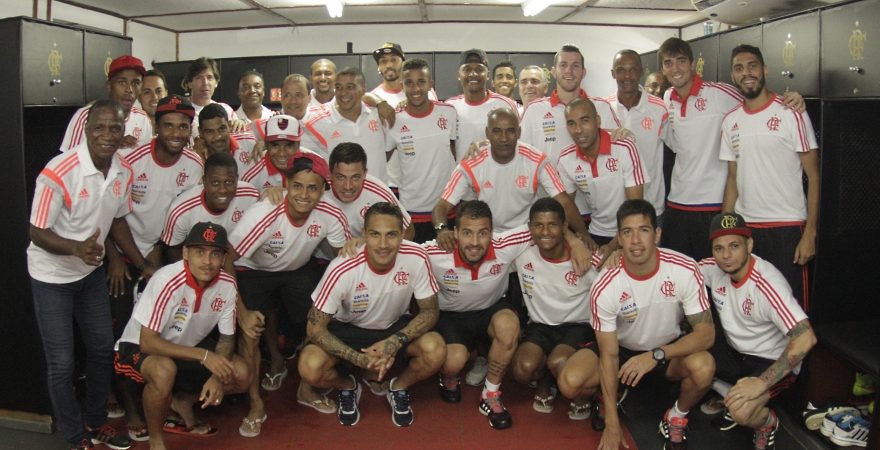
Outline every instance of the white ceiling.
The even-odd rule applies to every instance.
[[[218,29],[322,25],[344,23],[409,23],[432,22],[530,22],[537,23],[598,24],[670,27],[681,27],[703,20],[704,16],[695,10],[690,0],[554,0],[553,5],[534,17],[523,17],[521,0],[344,0],[345,6],[342,19],[330,19],[322,0],[151,0],[147,1],[91,0],[54,0],[91,9],[171,31],[190,32]]]

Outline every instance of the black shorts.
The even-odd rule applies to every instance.
[[[754,241],[753,253],[759,255],[779,270],[791,287],[793,296],[806,312],[809,308],[809,283],[808,268],[810,264],[803,266],[792,263],[795,252],[803,233],[803,227],[799,225],[794,226],[787,226],[764,228],[752,228],[752,237]]]
[[[677,209],[672,207],[667,207],[664,214],[664,226],[661,239],[663,247],[678,251],[698,261],[711,256],[711,247],[709,239],[709,229],[712,218],[721,211],[694,211]]]
[[[619,367],[622,367],[629,359],[642,354],[647,352],[645,351],[641,351],[631,350],[619,345],[618,352]],[[659,374],[665,377],[666,370],[668,366],[668,361],[667,364],[658,364],[649,372],[644,375],[647,376],[651,376],[653,374]]]
[[[198,361],[173,360],[177,366],[177,373],[172,391],[195,394],[200,393],[204,384],[213,374]],[[114,368],[116,373],[143,385],[144,379],[141,373],[141,367],[143,362],[149,355],[141,351],[138,344],[127,342],[119,342],[119,348],[114,357]],[[213,351],[217,342],[210,338],[206,338],[195,347]]]
[[[435,329],[443,338],[447,344],[460,344],[466,346],[469,351],[475,349],[478,343],[489,343],[488,330],[492,317],[498,312],[504,310],[511,310],[515,315],[516,313],[512,306],[502,299],[488,308],[480,310],[459,312],[451,311],[441,311]]]
[[[539,346],[543,351],[545,355],[549,355],[557,345],[566,345],[576,350],[587,348],[597,353],[595,341],[595,334],[593,328],[587,323],[570,323],[553,326],[537,323],[529,323],[524,334],[523,341],[532,343]]]
[[[244,270],[237,272],[237,276],[239,291],[245,306],[250,310],[257,310],[265,315],[280,303],[287,313],[291,323],[295,324],[305,322],[307,314],[312,305],[311,295],[316,288],[326,266],[319,265],[314,258],[295,271],[272,272],[257,270]]]
[[[715,378],[722,380],[733,385],[740,379],[744,377],[758,377],[776,361],[759,357],[740,353],[729,346],[726,342],[720,343],[716,339],[716,344],[710,350],[716,364]],[[796,382],[797,375],[790,373],[768,390],[772,399]]]
[[[386,329],[378,330],[361,328],[351,324],[333,320],[328,326],[328,330],[345,344],[355,350],[359,351],[387,338],[405,327],[411,320],[413,316],[405,315]],[[398,351],[398,355],[404,354],[409,343]]]

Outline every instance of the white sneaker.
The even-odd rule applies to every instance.
[[[482,386],[488,370],[488,362],[486,357],[478,356],[475,360],[473,366],[470,371],[466,374],[465,381],[466,385],[478,387]]]
[[[852,417],[851,420],[842,421],[834,428],[830,438],[833,443],[842,446],[849,446],[866,447],[870,430],[870,422],[862,417]]]

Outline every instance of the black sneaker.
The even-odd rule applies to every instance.
[[[604,406],[602,404],[601,397],[596,396],[592,400],[591,424],[591,428],[595,431],[600,432],[604,431],[605,427],[605,419],[603,410]]]
[[[665,441],[664,446],[664,450],[687,450],[688,447],[687,442],[688,418],[669,417],[669,409],[664,414],[659,426],[659,431]]]
[[[510,428],[512,425],[512,417],[504,406],[501,400],[501,391],[487,392],[486,398],[481,398],[479,409],[482,414],[488,417],[491,427],[498,430]]]
[[[108,424],[98,429],[90,431],[90,439],[93,445],[102,444],[114,450],[125,450],[131,448],[132,442],[128,437],[118,434],[114,428]]]
[[[727,409],[725,409],[723,414],[711,420],[711,424],[715,427],[722,431],[727,431],[731,430],[736,427],[737,427],[737,423],[732,419],[732,417]]]
[[[396,380],[396,377],[389,382],[387,398],[389,404],[392,410],[392,420],[394,424],[400,427],[406,427],[412,424],[414,419],[414,415],[410,405],[410,397],[407,389],[393,390],[393,384]]]
[[[345,426],[353,426],[357,424],[360,417],[358,405],[362,390],[360,385],[352,375],[348,376],[352,382],[354,387],[350,389],[341,389],[338,391],[337,412],[339,423]]]
[[[85,438],[80,441],[80,442],[75,444],[71,444],[70,450],[92,450],[95,448],[90,439]]]
[[[439,385],[440,395],[443,400],[448,403],[459,403],[461,399],[460,376],[456,375],[447,379],[441,373],[439,376]]]

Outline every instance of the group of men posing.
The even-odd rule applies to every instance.
[[[489,65],[482,49],[463,51],[458,76],[464,94],[437,102],[431,69],[425,60],[407,59],[399,45],[388,42],[373,53],[384,82],[368,94],[358,68],[338,70],[329,59],[316,60],[310,77],[292,73],[282,84],[281,112],[263,107],[264,85],[259,72],[241,76],[239,110],[211,100],[221,76],[210,57],[194,60],[183,83],[190,96],[169,95],[163,76],[129,55],[114,59],[108,74],[108,97],[81,108],[70,123],[61,151],[38,176],[32,211],[28,257],[36,313],[47,361],[51,399],[58,426],[73,448],[128,448],[133,440],[149,440],[152,449],[165,449],[163,432],[208,435],[217,431],[196,418],[192,405],[217,406],[227,393],[248,392],[250,408],[239,429],[241,436],[257,437],[268,418],[259,389],[277,391],[289,372],[278,344],[279,327],[301,324],[306,336],[298,361],[297,402],[356,426],[362,389],[387,398],[395,425],[408,427],[414,420],[408,389],[437,374],[441,399],[454,403],[461,400],[461,374],[474,352],[487,359],[478,409],[496,430],[513,426],[499,388],[509,368],[516,382],[535,385],[534,410],[550,413],[558,393],[570,399],[569,416],[603,432],[599,449],[618,449],[623,443],[617,404],[623,387],[634,387],[651,372],[680,383],[680,395],[659,422],[666,448],[687,448],[687,413],[714,389],[721,397],[707,400],[703,409],[724,411],[722,429],[740,424],[755,429],[755,449],[772,448],[779,419],[766,405],[795,375],[815,339],[806,316],[805,264],[814,256],[818,210],[817,144],[799,94],[775,95],[764,83],[767,70],[759,48],[743,45],[732,51],[732,85],[701,80],[688,43],[672,37],[657,52],[670,87],[657,98],[640,85],[643,73],[638,53],[624,49],[614,56],[611,73],[619,88],[613,97],[591,97],[580,87],[586,73],[578,47],[565,44],[554,57],[555,89],[546,97],[546,71],[531,65],[518,74],[522,108],[510,99],[517,71],[507,62],[493,69],[495,92],[488,90]],[[87,399],[81,413],[73,391],[73,316],[77,319],[86,349]],[[663,144],[676,152],[670,194],[664,192]],[[128,438],[105,425],[109,412],[127,417]],[[260,371],[260,339],[271,357],[267,372]],[[716,343],[710,294],[723,338]]]

